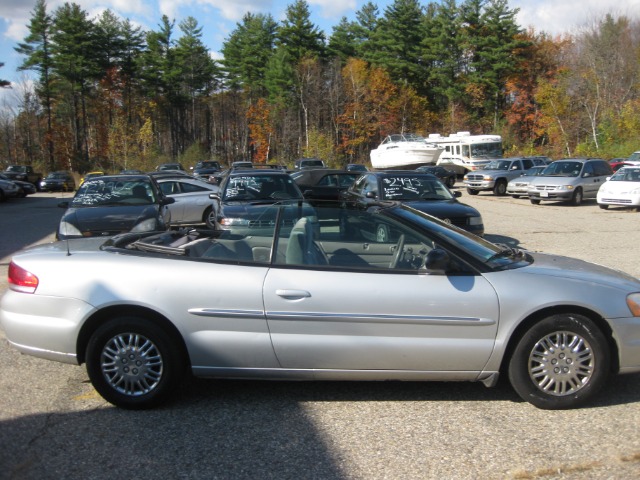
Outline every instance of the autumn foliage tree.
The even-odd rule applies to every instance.
[[[252,148],[252,161],[256,163],[265,163],[269,157],[270,142],[273,131],[270,120],[270,110],[267,101],[263,98],[259,98],[256,102],[248,107],[247,112],[247,120],[250,137],[250,144]]]
[[[557,37],[521,28],[516,21],[518,9],[509,7],[508,0],[443,0],[424,4],[418,0],[392,0],[382,13],[373,2],[365,2],[352,21],[342,18],[329,39],[313,21],[307,0],[292,0],[280,22],[265,14],[246,13],[222,45],[222,59],[215,61],[202,40],[209,37],[192,17],[176,20],[163,16],[154,29],[144,31],[107,10],[94,19],[78,5],[69,2],[49,14],[45,0],[37,0],[25,39],[15,49],[24,58],[20,68],[38,74],[33,88],[27,89],[14,119],[4,117],[0,137],[1,161],[38,162],[47,169],[68,168],[84,171],[99,168],[153,168],[155,164],[206,155],[223,162],[245,159],[290,163],[303,155],[319,155],[334,166],[369,161],[369,152],[388,134],[404,132],[449,134],[460,130],[502,134],[508,154],[625,156],[640,146],[640,23],[637,19],[607,15],[570,35]]]

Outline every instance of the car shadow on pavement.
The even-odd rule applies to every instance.
[[[498,413],[492,422],[510,422],[515,418],[555,418],[554,422],[571,422],[572,415],[542,411],[519,400],[506,381],[490,389],[478,383],[450,382],[286,382],[192,379],[187,381],[174,400],[156,410],[134,411],[119,409],[93,399],[82,408],[63,413],[38,413],[0,422],[3,447],[0,451],[1,478],[85,478],[188,479],[283,479],[316,478],[326,480],[356,478],[348,471],[352,450],[342,453],[345,443],[358,450],[357,439],[342,438],[344,428],[354,429],[353,423],[369,423],[355,429],[372,432],[389,429],[389,424],[403,410],[408,421],[434,421],[433,412],[450,411],[453,418],[443,420],[454,425],[459,412],[478,417],[478,411]],[[627,375],[614,378],[597,401],[585,408],[598,408],[640,402],[640,375]],[[506,408],[512,413],[507,417],[501,417]],[[515,405],[505,408],[504,401]],[[332,439],[337,434],[341,440]]]
[[[0,259],[9,257],[14,253],[30,245],[49,242],[54,240],[56,231],[64,210],[57,206],[61,201],[68,198],[63,196],[68,194],[48,194],[40,193],[19,199],[13,199],[2,206],[2,218],[0,218]],[[27,218],[27,225],[24,224]]]

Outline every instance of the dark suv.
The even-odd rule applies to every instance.
[[[369,172],[360,176],[354,183],[343,195],[343,199],[347,202],[352,202],[365,208],[370,204],[382,200],[388,200],[399,201],[416,209],[434,216],[479,236],[484,236],[484,227],[481,215],[476,209],[458,201],[456,197],[460,197],[460,192],[452,193],[435,175],[410,171],[388,171],[386,172]],[[384,232],[378,232],[378,241],[383,241]]]
[[[569,202],[574,205],[580,205],[584,199],[595,199],[600,187],[607,177],[612,175],[613,171],[609,163],[602,159],[594,158],[570,158],[555,161],[546,167],[544,171],[529,184],[528,195],[532,204],[539,204],[543,201],[562,201]]]

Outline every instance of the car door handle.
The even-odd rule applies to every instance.
[[[303,290],[281,289],[277,289],[275,294],[286,299],[292,299],[290,300],[297,299],[306,298],[311,296],[310,292]]]

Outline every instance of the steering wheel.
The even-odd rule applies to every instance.
[[[396,245],[396,250],[392,259],[390,263],[389,268],[393,269],[397,267],[404,250],[405,240],[405,235],[401,234]]]

